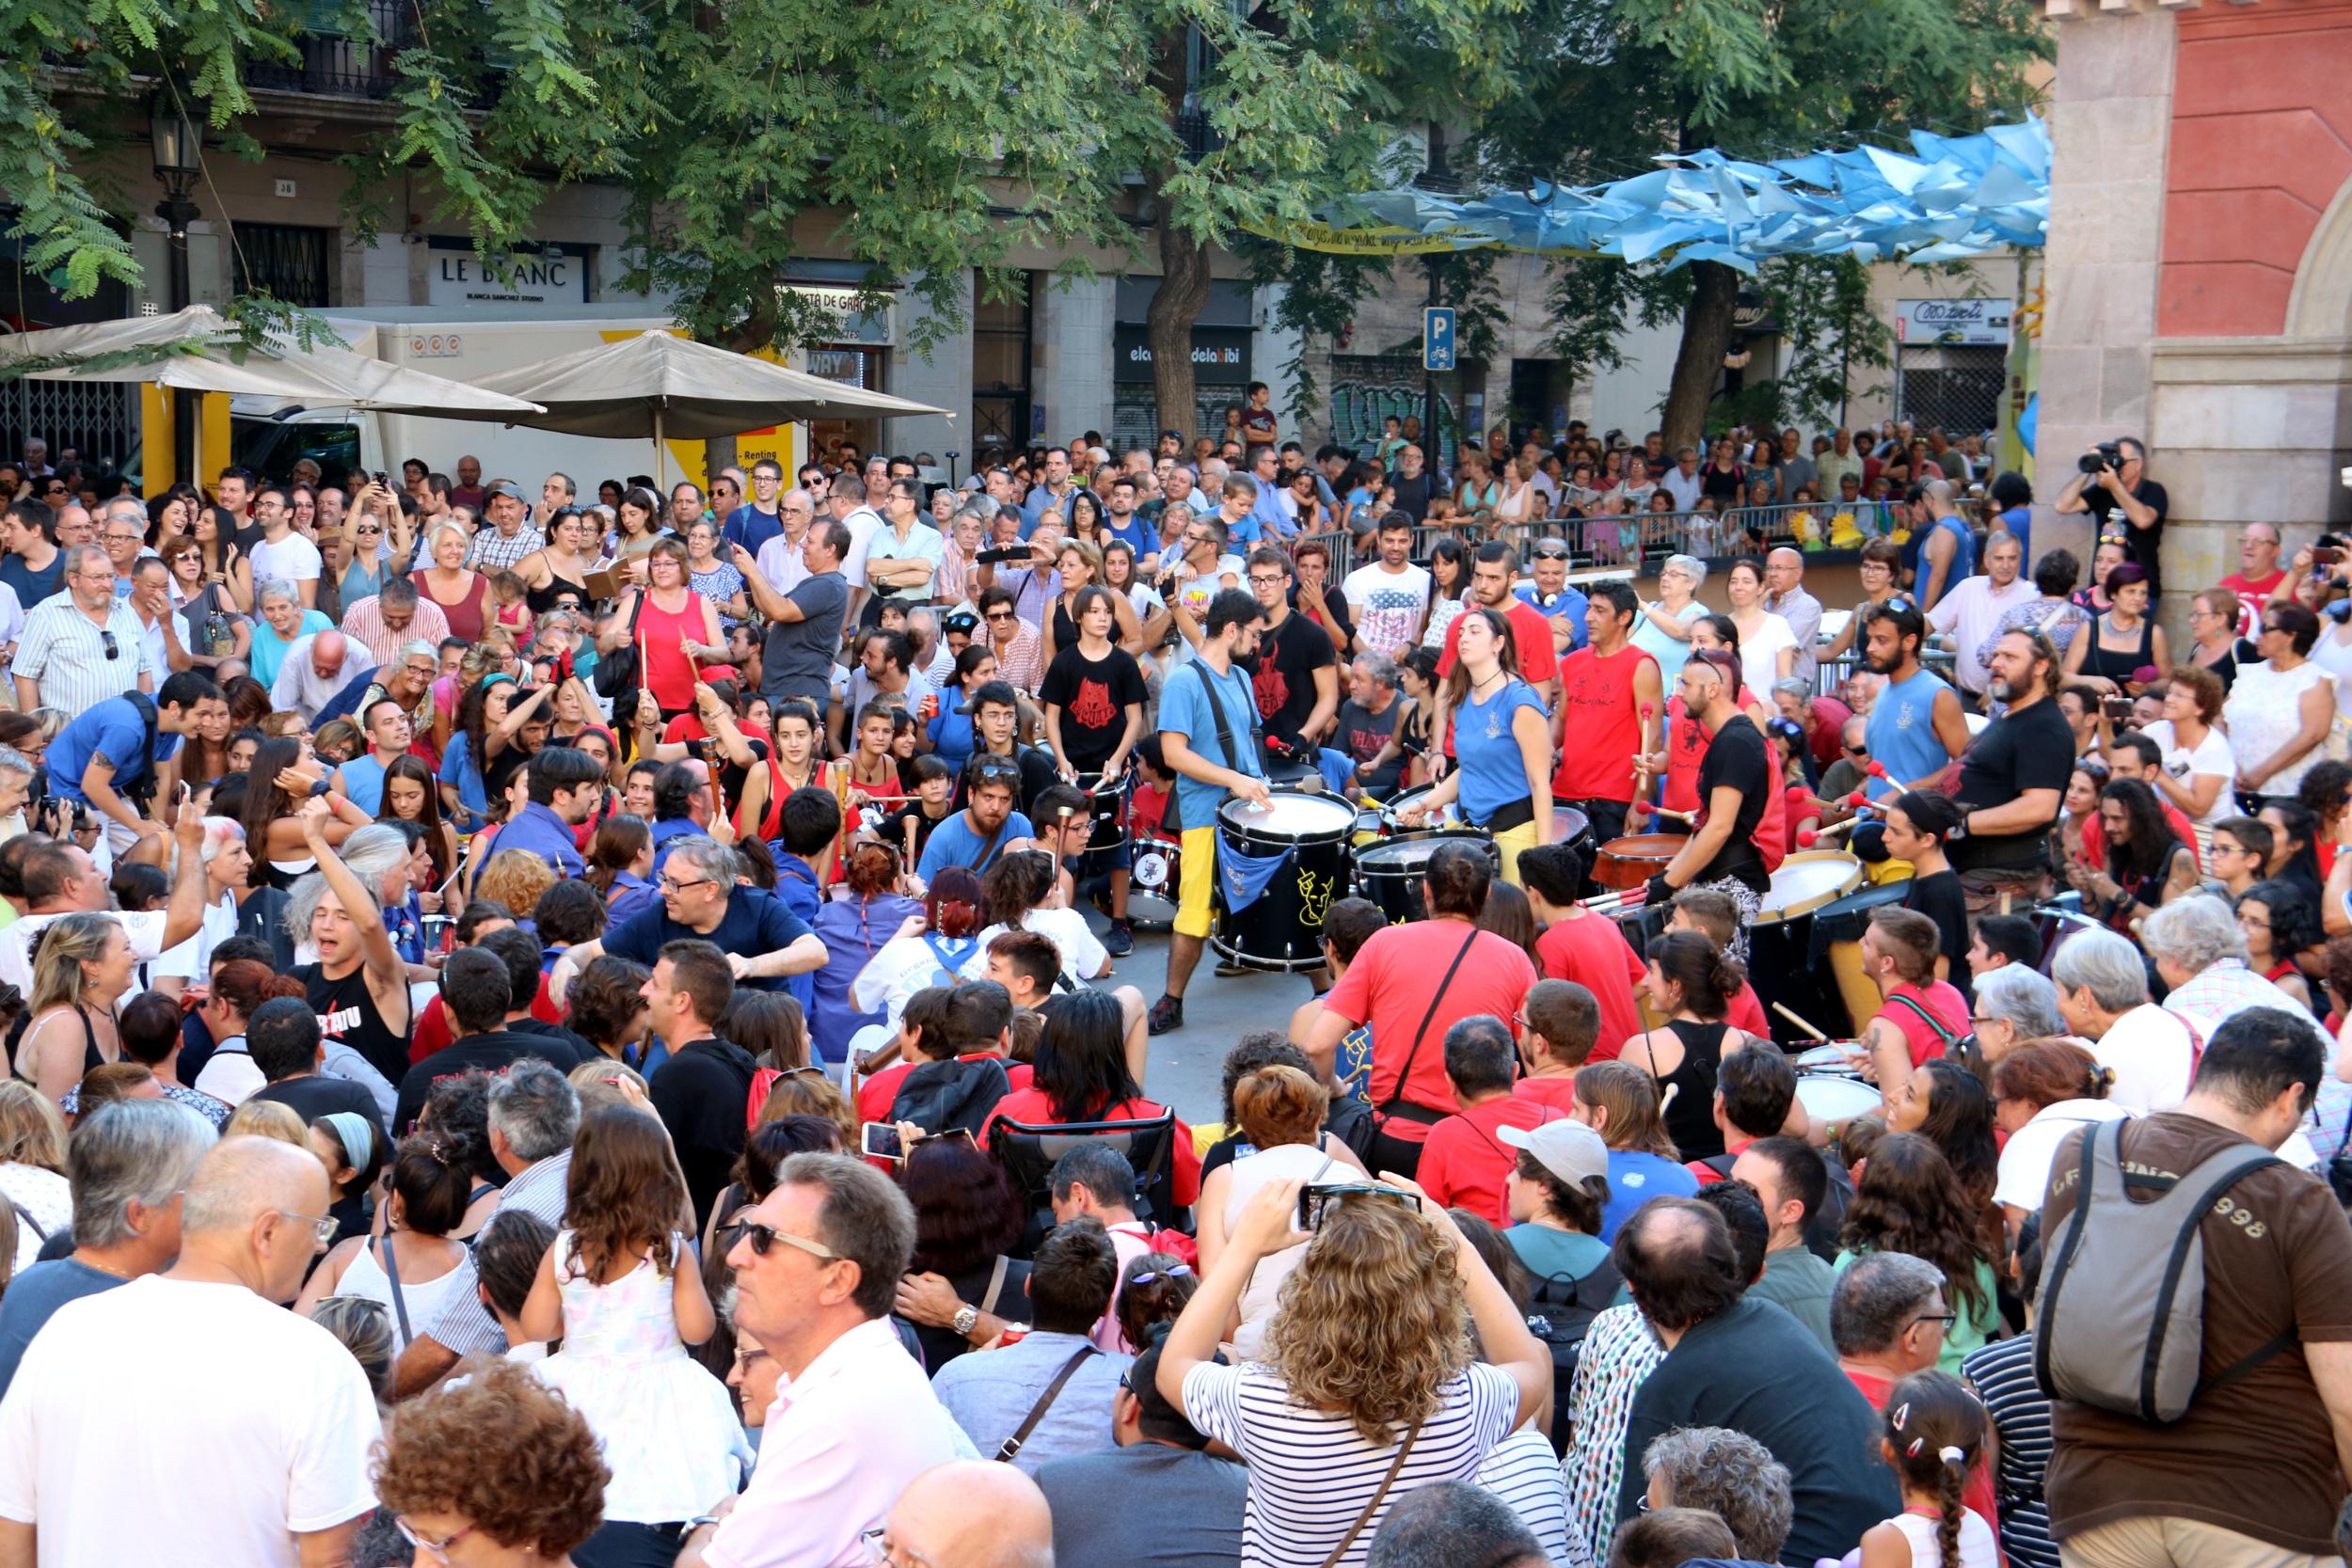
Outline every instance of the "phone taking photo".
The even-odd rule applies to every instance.
[[[1301,1190],[1297,1205],[1296,1228],[1311,1233],[1318,1229],[1325,1214],[1333,1204],[1359,1197],[1373,1198],[1394,1203],[1408,1210],[1418,1211],[1420,1200],[1417,1196],[1404,1189],[1377,1182],[1360,1181],[1333,1183],[1311,1183]]]
[[[868,1122],[862,1125],[861,1145],[864,1153],[870,1157],[898,1162],[905,1158],[903,1140],[897,1126],[887,1122]]]

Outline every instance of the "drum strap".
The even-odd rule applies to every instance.
[[[1196,659],[1189,667],[1200,684],[1214,721],[1225,765],[1235,771],[1262,777],[1263,770],[1253,762],[1245,763],[1218,689],[1225,682],[1214,676],[1202,661]],[[1253,760],[1258,752],[1260,731],[1255,716],[1255,695],[1250,698],[1252,720],[1250,728],[1252,744],[1250,755]],[[1175,797],[1171,792],[1170,810],[1175,810]]]
[[[1958,1043],[1959,1037],[1915,1000],[1910,997],[1898,996],[1886,998],[1889,1002],[1904,1006],[1929,1026],[1937,1038],[1948,1049]]]
[[[1404,1101],[1404,1094],[1409,1083],[1409,1075],[1439,1004],[1480,932],[1474,925],[1433,993],[1430,1005],[1414,1035],[1401,1069],[1395,1093],[1375,1108],[1375,1117],[1402,1115],[1414,1121],[1424,1119],[1411,1113],[1422,1111],[1433,1124],[1439,1115],[1426,1107]]]

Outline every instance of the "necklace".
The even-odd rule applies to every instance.
[[[1484,700],[1481,689],[1488,685],[1490,679],[1497,687],[1508,677],[1508,673],[1499,667],[1492,676],[1473,683],[1469,694],[1475,700]]]
[[[78,1250],[72,1255],[74,1260],[126,1281],[137,1277],[129,1272],[101,1261],[82,1251]]]

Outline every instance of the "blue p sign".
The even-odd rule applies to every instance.
[[[1422,356],[1424,370],[1431,372],[1453,372],[1456,364],[1456,310],[1453,308],[1433,307],[1424,309]]]

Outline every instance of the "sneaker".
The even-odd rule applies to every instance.
[[[1182,1028],[1184,1024],[1183,999],[1165,995],[1152,1006],[1148,1018],[1148,1033],[1155,1037]]]
[[[1112,920],[1103,939],[1103,945],[1106,953],[1115,958],[1128,956],[1134,951],[1133,927],[1131,920],[1120,918]]]

